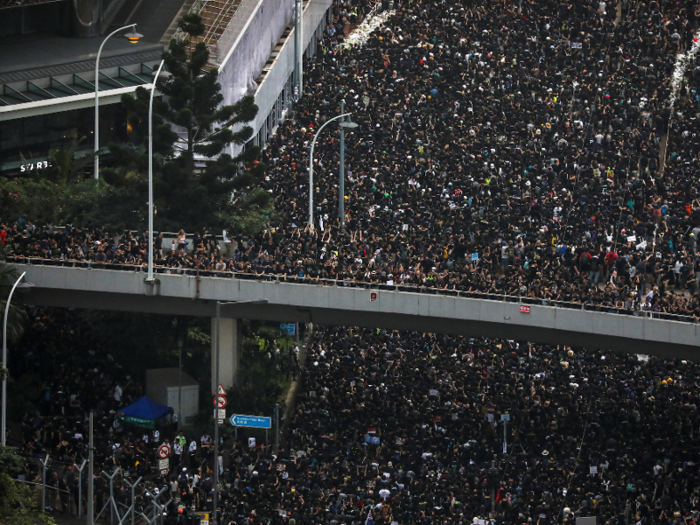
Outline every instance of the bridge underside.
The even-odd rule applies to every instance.
[[[221,310],[221,317],[269,321],[309,323],[392,329],[528,341],[536,343],[602,349],[619,352],[644,354],[693,360],[700,357],[697,346],[672,342],[647,341],[640,339],[633,333],[620,336],[572,331],[533,325],[512,324],[496,321],[471,320],[362,310],[351,310],[335,308],[303,307],[297,305],[244,303],[224,305]],[[159,296],[135,295],[116,293],[34,288],[30,293],[16,296],[16,300],[26,304],[57,307],[137,312],[168,315],[182,315],[214,317],[216,300]],[[616,316],[612,314],[602,314],[624,320],[628,316]]]

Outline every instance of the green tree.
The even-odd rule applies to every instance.
[[[271,211],[272,200],[269,194],[258,191],[257,183],[263,175],[265,167],[259,160],[259,147],[248,147],[243,154],[234,158],[224,151],[229,144],[243,145],[252,137],[252,128],[246,124],[254,119],[258,110],[253,97],[247,96],[232,105],[224,105],[217,70],[208,66],[209,50],[204,43],[195,41],[205,30],[200,14],[190,13],[178,23],[188,37],[182,40],[173,39],[163,57],[171,77],[158,81],[158,89],[166,98],[154,102],[154,198],[157,211],[155,227],[159,229],[213,227],[225,227],[232,231],[245,231],[251,233],[264,228]],[[132,144],[110,144],[118,169],[104,170],[104,178],[113,185],[123,186],[128,184],[128,173],[146,173],[148,164],[147,147],[149,92],[141,88],[136,90],[135,96],[127,95],[123,97],[132,131]],[[147,179],[132,177],[132,186],[146,197]],[[197,156],[212,160],[198,161]]]
[[[49,158],[51,161],[51,172],[63,185],[80,179],[86,168],[92,161],[92,155],[84,156],[78,158],[76,154],[79,146],[86,139],[83,137],[78,140],[74,140],[67,148],[54,148],[49,151]]]
[[[5,525],[54,525],[53,519],[37,508],[37,500],[36,493],[29,487],[24,485],[12,478],[22,471],[23,465],[23,459],[17,455],[15,449],[8,447],[0,447],[0,524]]]
[[[83,225],[90,223],[101,225],[112,231],[117,231],[126,227],[135,228],[145,224],[146,198],[135,189],[136,184],[127,184],[116,186],[107,183],[103,180],[88,179],[62,183],[42,178],[28,179],[0,179],[0,207],[5,217],[18,217],[24,214],[31,213],[30,219],[35,223],[60,224],[71,223]],[[137,173],[134,178],[143,177]],[[125,177],[130,180],[131,175]]]

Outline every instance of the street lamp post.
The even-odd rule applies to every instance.
[[[215,419],[214,454],[214,487],[212,513],[212,517],[211,521],[212,525],[218,525],[217,509],[218,505],[218,461],[219,441],[218,404],[215,404]],[[220,331],[221,309],[221,301],[217,301],[216,306],[216,340],[215,345],[216,355],[215,378],[215,398],[218,402],[218,391],[220,363]]]
[[[345,227],[344,197],[345,161],[345,131],[351,131],[359,126],[356,123],[351,121],[347,121],[343,118],[340,123],[340,151],[339,174],[339,202],[338,215],[340,223],[340,227],[343,231]],[[341,115],[344,111],[345,103],[343,99],[340,104],[340,109]]]
[[[295,17],[294,26],[294,44],[295,48],[294,59],[294,90],[295,94],[294,101],[295,104],[301,97],[303,93],[303,51],[302,47],[303,25],[303,4],[302,0],[295,0],[294,19]]]
[[[114,31],[107,36],[100,45],[97,55],[95,66],[95,77],[94,81],[95,89],[95,118],[94,141],[94,178],[99,179],[99,157],[98,153],[99,149],[99,63],[102,50],[107,40],[115,34],[124,30],[131,29],[131,31],[124,36],[134,45],[143,36],[135,32],[136,24],[130,24]]]
[[[4,448],[6,445],[6,425],[7,399],[7,376],[8,372],[7,365],[7,324],[10,305],[12,297],[17,287],[26,274],[26,272],[23,272],[16,281],[13,286],[7,299],[5,308],[3,324],[3,332],[2,336],[3,340],[2,357],[2,365],[4,370],[4,374],[2,382],[2,415],[0,428],[1,436],[1,444]]]
[[[177,344],[179,353],[178,381],[178,399],[177,430],[179,434],[181,427],[182,412],[181,409],[181,398],[182,390],[181,392],[182,382],[182,351],[184,344],[183,338],[178,338]]]
[[[156,88],[156,84],[164,64],[164,60],[162,60],[154,78],[149,101],[148,130],[148,213],[149,226],[148,239],[149,246],[148,255],[148,270],[146,282],[153,284],[154,279],[154,253],[153,225],[154,215],[153,192],[153,101]]]
[[[220,361],[219,357],[220,351],[220,331],[221,309],[221,305],[268,304],[268,299],[261,299],[261,300],[239,301],[241,302],[232,301],[228,302],[216,301],[215,328],[212,337],[215,337],[215,349],[216,353],[215,364],[215,394],[215,399],[218,399],[218,391],[219,379]],[[215,423],[214,449],[214,482],[213,505],[213,510],[210,522],[213,525],[217,525],[218,487],[218,473],[219,432],[218,413],[218,406],[216,404],[214,421]]]
[[[309,170],[309,205],[308,222],[309,226],[313,228],[313,197],[314,193],[313,178],[313,155],[316,141],[323,128],[332,122],[352,114],[352,112],[344,113],[341,110],[341,115],[339,115],[330,119],[321,126],[316,133],[313,139],[310,151]],[[349,125],[345,128],[354,128],[358,125],[354,123],[349,121],[347,122],[342,122]]]
[[[490,518],[495,518],[496,512],[495,513],[496,493],[496,487],[499,473],[500,473],[499,469],[496,467],[496,463],[495,454],[492,460],[492,465],[488,472],[489,480],[491,484],[491,509]]]

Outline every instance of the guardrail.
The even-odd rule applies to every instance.
[[[700,321],[696,316],[661,312],[638,308],[624,308],[608,305],[567,301],[552,299],[458,290],[450,290],[434,287],[399,284],[393,285],[357,281],[302,277],[287,278],[283,275],[210,270],[202,270],[198,268],[178,268],[154,266],[154,274],[192,276],[200,279],[204,277],[215,278],[255,280],[269,282],[283,282],[292,284],[360,288],[370,290],[413,293],[475,299],[480,299],[536,306],[541,306],[599,312],[620,315],[630,315],[653,319],[660,319],[694,324]],[[11,256],[7,258],[7,262],[21,264],[45,266],[53,266],[91,270],[110,270],[147,273],[146,265],[134,265],[72,260],[60,260]]]

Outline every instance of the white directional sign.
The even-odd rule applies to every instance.
[[[230,421],[232,425],[240,427],[258,428],[271,429],[271,417],[240,415],[235,414],[230,417]]]

